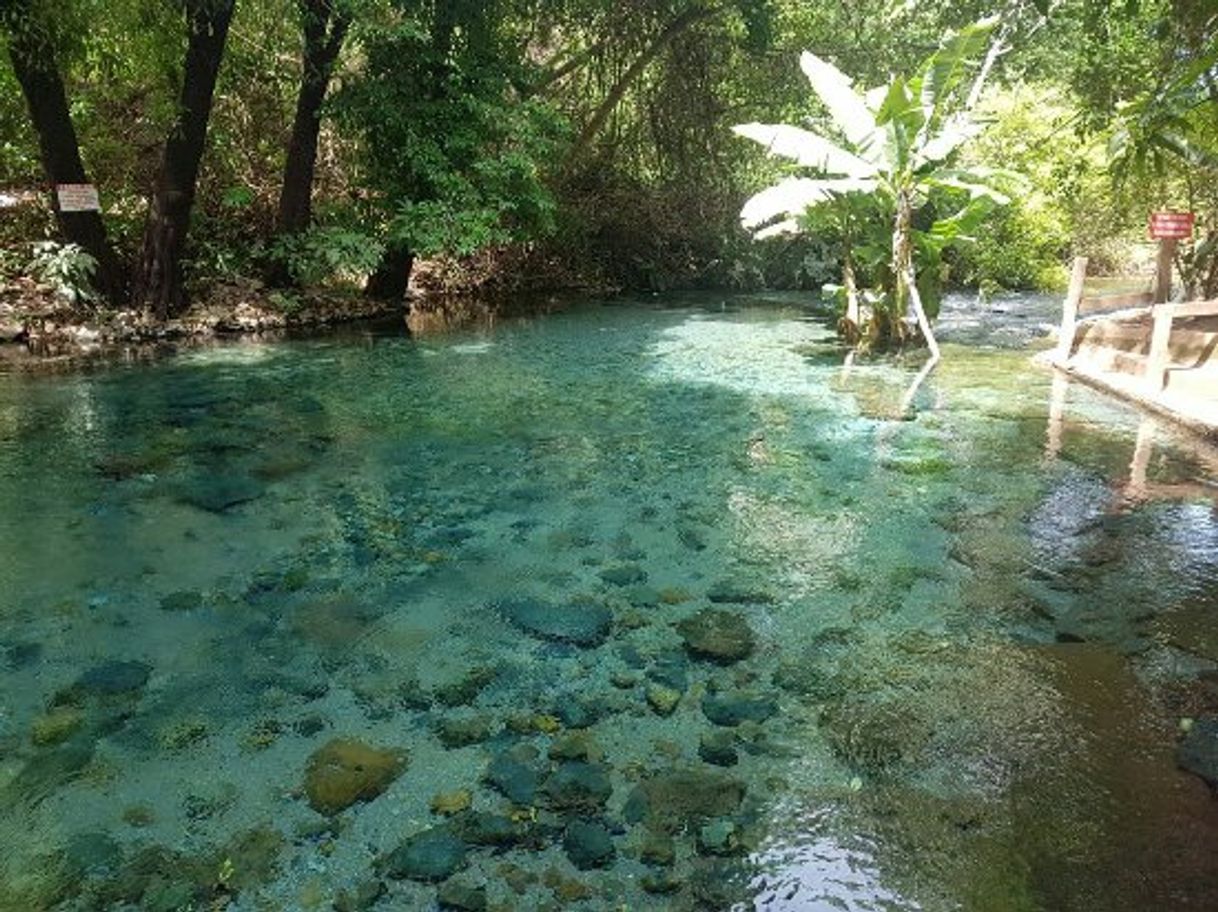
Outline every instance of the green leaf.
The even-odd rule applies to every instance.
[[[770,154],[793,159],[797,164],[831,174],[838,174],[849,177],[871,177],[876,169],[873,165],[821,136],[794,126],[779,124],[748,123],[733,127],[733,132],[740,136],[750,139],[764,146]]]

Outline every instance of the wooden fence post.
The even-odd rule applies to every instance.
[[[1154,394],[1160,393],[1164,387],[1169,358],[1169,345],[1175,311],[1175,307],[1170,304],[1159,304],[1153,307],[1153,327],[1149,353],[1146,368],[1145,384],[1150,392]]]
[[[1073,346],[1079,307],[1083,294],[1088,262],[1088,257],[1075,257],[1067,295],[1063,304],[1063,314],[1059,337],[1056,361],[1063,364],[1069,360]]]

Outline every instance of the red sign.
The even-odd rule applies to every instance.
[[[1195,217],[1194,213],[1188,212],[1160,211],[1150,215],[1150,237],[1155,240],[1174,239],[1186,239],[1191,237],[1193,232]]]

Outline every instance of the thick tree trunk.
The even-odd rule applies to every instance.
[[[126,291],[125,274],[120,261],[108,241],[100,212],[61,212],[57,196],[53,193],[55,185],[88,183],[53,46],[26,6],[21,13],[10,13],[9,51],[13,67],[27,104],[39,144],[41,162],[47,180],[52,186],[54,212],[63,240],[80,247],[96,260],[97,267],[93,280],[96,290],[112,302],[121,301]]]
[[[218,74],[234,7],[234,0],[191,0],[186,4],[189,41],[186,55],[179,113],[165,146],[146,225],[139,271],[136,279],[135,302],[162,320],[175,315],[184,308],[185,300],[182,278],[182,259]]]
[[[414,258],[410,250],[401,246],[390,245],[386,250],[376,271],[369,277],[365,286],[365,295],[371,298],[388,301],[398,302],[404,299],[407,291]]]
[[[344,13],[335,9],[334,0],[301,0],[304,23],[303,69],[291,137],[288,147],[277,217],[277,231],[282,234],[298,233],[308,227],[312,217],[311,202],[319,135],[321,110],[337,58],[347,31],[349,22]]]

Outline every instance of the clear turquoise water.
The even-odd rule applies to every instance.
[[[961,329],[909,422],[892,419],[914,368],[884,361],[844,371],[829,328],[792,301],[685,297],[512,319],[413,340],[391,329],[277,343],[242,341],[63,375],[0,374],[0,881],[0,909],[331,909],[337,893],[383,879],[375,909],[432,909],[437,886],[383,874],[383,858],[410,835],[446,822],[428,808],[434,795],[468,788],[475,810],[511,816],[515,846],[472,848],[455,882],[484,889],[493,909],[1170,910],[1218,908],[1218,808],[1204,783],[1174,766],[1180,719],[1218,710],[1212,674],[1218,667],[1218,457],[1167,428],[1031,365],[1025,341],[1044,304],[1015,301],[1001,318],[958,309],[946,321]],[[562,765],[546,752],[579,730],[613,787],[604,807],[574,813],[546,795],[516,807],[483,778],[491,758],[529,744],[542,782]],[[302,795],[309,755],[336,736],[409,753],[409,766],[381,793],[328,818]],[[686,650],[678,625],[729,586],[748,598],[716,604],[749,624],[756,646],[745,659],[720,665]],[[504,600],[530,598],[613,619],[603,643],[546,640],[513,623]],[[666,828],[636,813],[640,782],[654,812],[699,805],[699,797],[653,784],[681,782],[704,797],[716,784],[741,799],[670,822],[676,862],[666,870],[639,857],[644,834]],[[562,842],[576,815],[607,826],[615,854],[604,868],[573,867]],[[723,729],[703,711],[705,696],[773,703],[772,717]],[[716,731],[738,762],[714,768],[699,756],[700,737]],[[654,711],[646,693],[657,680],[681,693],[671,716]],[[476,743],[445,747],[444,725],[475,719]]]

